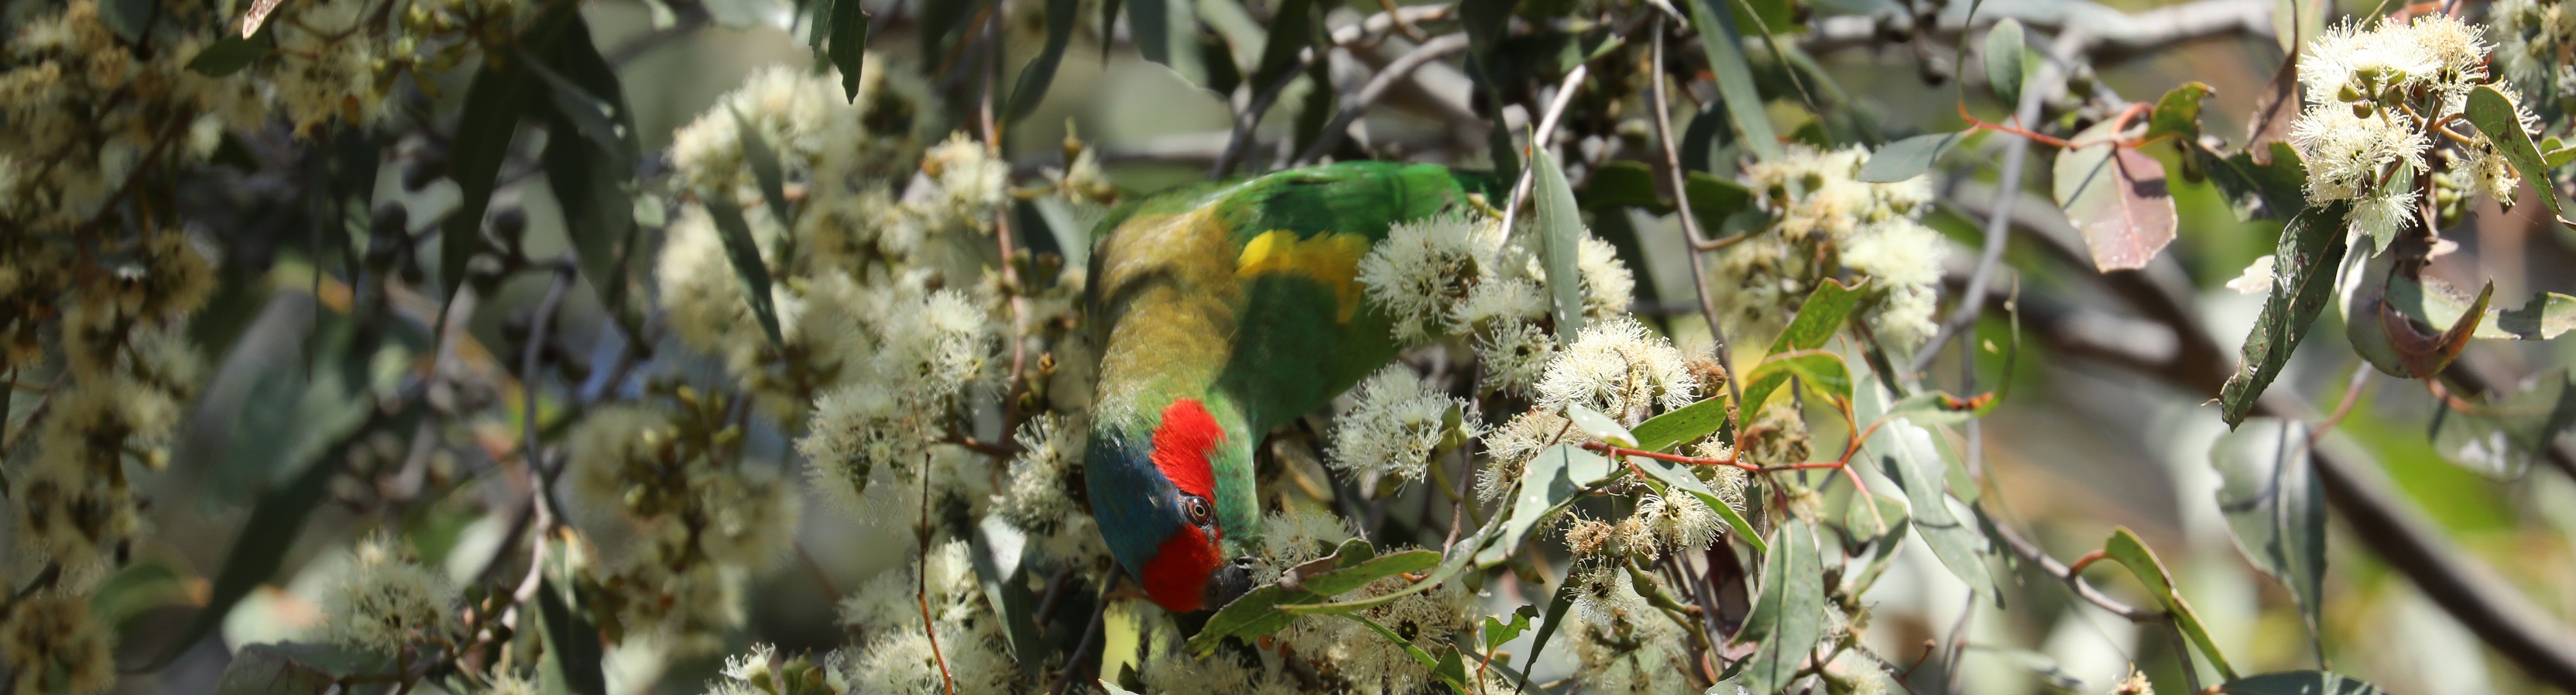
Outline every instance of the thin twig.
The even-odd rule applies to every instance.
[[[1588,75],[1588,65],[1577,65],[1560,83],[1556,94],[1543,114],[1529,144],[1532,151],[1546,147],[1546,143],[1552,138],[1559,118],[1570,103],[1572,93]],[[1524,167],[1516,183],[1502,217],[1507,237],[1517,212],[1528,194],[1533,182],[1533,173],[1529,167]]]
[[[1978,263],[1951,315],[1940,327],[1934,338],[1925,343],[1926,349],[1914,355],[1910,371],[1918,374],[1927,369],[1940,352],[1940,347],[1953,335],[1971,326],[1983,312],[1987,289],[2006,249],[2011,216],[2007,214],[2020,190],[2031,143],[2031,138],[2007,133],[1994,200],[1984,231],[1984,240]],[[2088,42],[2086,30],[2069,26],[2058,35],[2050,50],[2056,60],[2043,61],[2031,83],[2043,85],[2063,82],[2063,62],[2080,52]],[[2014,116],[2019,123],[2030,124],[2038,120],[2046,89],[2024,89]],[[1973,355],[1963,355],[1961,359],[1973,359]]]
[[[1651,53],[1651,97],[1657,136],[1677,207],[1676,216],[1685,231],[1685,239],[1696,246],[1704,235],[1697,222],[1687,194],[1687,176],[1680,163],[1672,132],[1671,118],[1666,91],[1666,76],[1663,71],[1666,19],[1659,14],[1652,30]],[[1708,327],[1713,343],[1713,354],[1726,378],[1729,401],[1736,404],[1739,412],[1730,414],[1729,420],[1739,431],[1741,427],[1742,394],[1737,374],[1732,368],[1729,347],[1711,289],[1705,259],[1699,249],[1685,249],[1700,311]]]
[[[1344,100],[1342,107],[1335,116],[1324,128],[1318,138],[1295,158],[1295,162],[1309,162],[1317,160],[1340,145],[1352,123],[1398,82],[1408,77],[1423,64],[1466,50],[1469,46],[1468,37],[1462,33],[1452,33],[1437,37],[1423,43],[1391,62],[1374,76],[1359,92]]]

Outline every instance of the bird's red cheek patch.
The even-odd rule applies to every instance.
[[[1147,563],[1142,578],[1148,596],[1164,609],[1176,613],[1187,613],[1203,609],[1205,583],[1220,564],[1219,553],[1215,542],[1197,528],[1184,525],[1161,544],[1154,559]]]
[[[1150,460],[1179,491],[1215,500],[1209,455],[1226,434],[1202,403],[1194,399],[1178,399],[1165,408],[1160,426],[1153,433]]]

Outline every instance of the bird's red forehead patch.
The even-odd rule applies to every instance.
[[[1194,399],[1179,399],[1166,407],[1159,427],[1153,433],[1150,460],[1180,491],[1214,500],[1213,476],[1208,456],[1226,434],[1201,402]]]

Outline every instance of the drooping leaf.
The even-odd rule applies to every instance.
[[[1823,635],[1824,591],[1821,582],[1822,566],[1814,527],[1792,515],[1776,529],[1771,545],[1774,551],[1765,556],[1760,573],[1761,583],[1750,614],[1734,640],[1758,644],[1741,673],[1745,685],[1755,693],[1777,693],[1799,676]]]
[[[482,227],[499,171],[509,152],[522,110],[532,90],[531,78],[522,61],[487,61],[476,73],[469,85],[451,148],[449,175],[459,188],[461,199],[442,224],[439,267],[442,284],[451,293],[461,286],[472,256],[486,249]]]
[[[1928,170],[1943,153],[1975,131],[1965,131],[1924,134],[1889,143],[1875,151],[1856,176],[1859,181],[1878,183],[1893,183],[1913,179]]]
[[[1534,148],[1531,161],[1534,183],[1532,198],[1537,215],[1542,261],[1553,303],[1553,316],[1560,341],[1567,344],[1574,342],[1583,324],[1583,299],[1577,258],[1584,231],[1577,205],[1563,172],[1552,155],[1543,148]]]
[[[2142,138],[2150,140],[2169,135],[2176,136],[2189,140],[2196,140],[2200,131],[2200,117],[2203,100],[2214,92],[2207,84],[2192,80],[2170,90],[2158,100],[2150,113],[2148,130]]]
[[[138,561],[119,570],[92,590],[88,598],[90,612],[99,625],[113,628],[134,617],[155,608],[188,601],[190,578],[168,563],[153,561]]]
[[[1266,89],[1300,67],[1299,56],[1303,50],[1313,45],[1317,37],[1315,4],[1313,0],[1285,0],[1277,6],[1250,83],[1256,91]]]
[[[1992,26],[1985,38],[1983,56],[1985,71],[1991,87],[2008,109],[2020,103],[2025,79],[2026,42],[2024,28],[2018,20],[2007,17]]]
[[[1578,428],[1593,438],[1618,446],[1634,448],[1638,443],[1635,436],[1616,419],[1580,404],[1569,407],[1565,416]]]
[[[1019,72],[1008,102],[1007,120],[1017,121],[1033,113],[1049,89],[1060,61],[1069,43],[1080,7],[1080,0],[1048,0],[1046,10],[1046,39],[1039,51]],[[1292,0],[1292,4],[1305,2],[1308,0]],[[1284,15],[1281,21],[1289,21]]]
[[[1528,605],[1522,605],[1511,614],[1512,620],[1507,623],[1494,616],[1485,616],[1482,622],[1482,642],[1486,652],[1491,653],[1530,629],[1530,619],[1538,615],[1536,607]]]
[[[1205,65],[1198,38],[1198,21],[1194,2],[1190,0],[1129,0],[1129,27],[1139,54],[1147,60],[1171,69],[1189,83],[1202,88],[1210,88],[1210,66]]]
[[[565,128],[551,133],[549,144],[554,139],[573,140],[586,140],[589,145],[608,155],[622,157],[627,155],[626,133],[617,120],[617,109],[560,71],[522,55],[526,67],[545,84],[550,110],[547,115],[560,119]]]
[[[2127,568],[2163,606],[2177,626],[2192,642],[2224,679],[2235,680],[2238,675],[2211,638],[2196,615],[2174,586],[2169,572],[2152,551],[2129,530],[2123,527],[2115,530],[2104,546],[2104,557]]]
[[[1562,623],[1568,610],[1577,598],[1576,589],[1578,582],[1561,581],[1548,603],[1544,617],[1533,640],[1530,654],[1524,663],[1537,664],[1547,645]],[[1517,695],[1529,687],[1530,681],[1525,670],[1513,692]]]
[[[1947,464],[1927,429],[1902,419],[1888,419],[1865,444],[1865,454],[1879,466],[1879,472],[1898,484],[1910,503],[1913,528],[1943,565],[1970,587],[1990,600],[2000,599],[1985,558],[1990,551],[1985,536],[1952,511],[1945,488]]]
[[[2324,494],[2310,459],[2310,428],[2272,418],[2256,418],[2219,438],[2210,451],[2211,464],[2222,482],[2216,493],[2218,506],[2227,519],[2236,545],[2249,561],[2289,589],[2313,635],[2321,634],[2322,582],[2326,567]]]
[[[393,670],[389,659],[331,645],[289,643],[249,644],[235,653],[215,685],[215,695],[319,695],[334,691],[344,678],[361,675],[382,675]]]
[[[783,336],[771,293],[772,277],[740,208],[724,195],[707,196],[701,200],[719,232],[728,258],[745,287],[746,300],[754,316],[773,346],[783,347]]]
[[[2576,419],[2576,389],[2569,388],[2569,375],[2565,369],[2554,369],[2535,378],[2531,385],[2495,400],[2457,405],[2446,403],[2431,423],[2431,440],[2436,450],[2452,463],[2499,480],[2519,480],[2533,462],[2546,455],[2551,445]]]
[[[2487,309],[2493,295],[2493,284],[2487,283],[2472,304],[2444,329],[2437,333],[2427,332],[2432,327],[2407,320],[2388,320],[2389,316],[2383,315],[2381,327],[2405,370],[2411,374],[2437,374],[2455,359],[2487,315]],[[2382,312],[2391,312],[2393,304],[2382,304]]]
[[[531,63],[548,82],[554,107],[547,120],[550,132],[581,131],[583,138],[549,138],[542,156],[549,185],[563,211],[565,224],[584,275],[599,294],[603,306],[630,332],[641,329],[642,318],[626,306],[627,270],[637,243],[635,170],[641,154],[637,128],[613,67],[601,56],[584,25],[569,28],[550,69]],[[581,125],[579,113],[597,113],[603,117],[587,126]]]
[[[2173,238],[2177,224],[2175,206],[2167,188],[2163,168],[2153,159],[2113,141],[2123,121],[2112,118],[2072,138],[2073,142],[2088,143],[2060,154],[2055,162],[2052,192],[2074,226],[2083,234],[2097,268],[2104,272],[2145,267]]]
[[[1905,418],[1918,425],[1928,427],[1955,424],[1980,417],[1989,412],[2000,402],[1991,392],[1964,399],[1939,391],[1924,391],[1891,403],[1884,417]]]
[[[1770,345],[1769,351],[1774,354],[1821,349],[1842,327],[1859,304],[1865,279],[1848,287],[1836,279],[1827,278],[1820,283],[1799,306],[1795,315]]]
[[[758,186],[771,218],[783,228],[794,229],[795,211],[789,204],[785,194],[783,166],[776,153],[757,128],[737,109],[731,113],[737,126],[738,138],[746,167],[750,169]]]
[[[2275,281],[2241,352],[2243,362],[2223,386],[2220,398],[2223,420],[2232,427],[2243,421],[2260,395],[2277,376],[2319,312],[2330,302],[2334,284],[2329,269],[2339,268],[2346,250],[2344,223],[2350,205],[2339,201],[2304,211],[2285,226],[2276,247]]]
[[[1766,113],[1741,44],[1741,35],[1736,29],[1731,9],[1723,5],[1727,0],[1691,0],[1691,13],[1718,87],[1719,98],[1741,136],[1740,140],[1757,158],[1767,160],[1780,158],[1783,149]]]
[[[568,692],[574,695],[607,695],[602,667],[603,654],[598,630],[566,601],[557,585],[550,579],[540,581],[537,592],[538,614],[541,626],[540,637],[545,647],[545,655],[540,668],[540,676],[550,692]]]
[[[2528,185],[2532,186],[2546,208],[2564,224],[2575,227],[2565,216],[2566,212],[2553,185],[2547,165],[2528,132],[2522,128],[2518,113],[2509,99],[2492,85],[2479,85],[2469,93],[2464,111],[2467,117],[2514,167]]]
[[[1218,610],[1187,644],[1194,654],[1208,654],[1227,636],[1249,638],[1267,634],[1286,627],[1296,615],[1283,609],[1287,606],[1313,603],[1354,590],[1380,579],[1431,568],[1441,563],[1442,557],[1437,551],[1416,550],[1380,555],[1353,566],[1303,578],[1299,589],[1276,584],[1262,586]]]
[[[2363,681],[2331,672],[2315,671],[2296,671],[2264,674],[2229,681],[2216,686],[2216,692],[2237,695],[2388,695],[2384,691]]]
[[[827,57],[840,73],[846,99],[854,103],[860,90],[866,42],[870,16],[862,7],[863,3],[854,1],[833,3],[830,19],[832,28]]]
[[[1640,423],[1630,431],[1637,440],[1635,448],[1651,451],[1658,451],[1683,443],[1697,440],[1722,429],[1727,421],[1727,404],[1724,399],[1715,397],[1657,415]]]
[[[2554,339],[2576,325],[2576,297],[2543,291],[2517,309],[2489,309],[2472,334],[2474,338],[2538,340]],[[2430,287],[2415,279],[2393,275],[2387,279],[2384,300],[2399,315],[2433,326],[2456,325],[2472,307],[2474,302],[2461,300],[2449,288],[2437,285]]]

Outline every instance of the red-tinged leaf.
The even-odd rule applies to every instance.
[[[2448,329],[2438,333],[2429,333],[2430,326],[2398,315],[2392,304],[2381,302],[2381,324],[2407,372],[2419,375],[2435,374],[2452,362],[2469,341],[2484,317],[2493,292],[2493,283],[2488,283],[2467,310]]]
[[[2195,81],[2188,82],[2169,91],[2157,101],[2149,116],[2149,128],[2144,137],[2151,140],[2168,134],[2196,140],[2200,131],[2200,116],[2204,99],[2215,91],[2207,84]]]
[[[2141,268],[2173,240],[2178,220],[2162,166],[2150,157],[2111,141],[2123,122],[2115,118],[2074,137],[2076,142],[2095,142],[2060,154],[2055,165],[2054,194],[2072,223],[2082,232],[2098,270],[2107,271]]]
[[[268,18],[280,4],[281,0],[255,0],[242,17],[238,35],[246,39],[256,34]]]
[[[2290,53],[2263,92],[2257,95],[2255,109],[2248,122],[2248,135],[2244,148],[2255,165],[2271,165],[2276,158],[2270,143],[2287,141],[2291,124],[2299,112],[2300,104],[2297,75],[2298,52]]]

